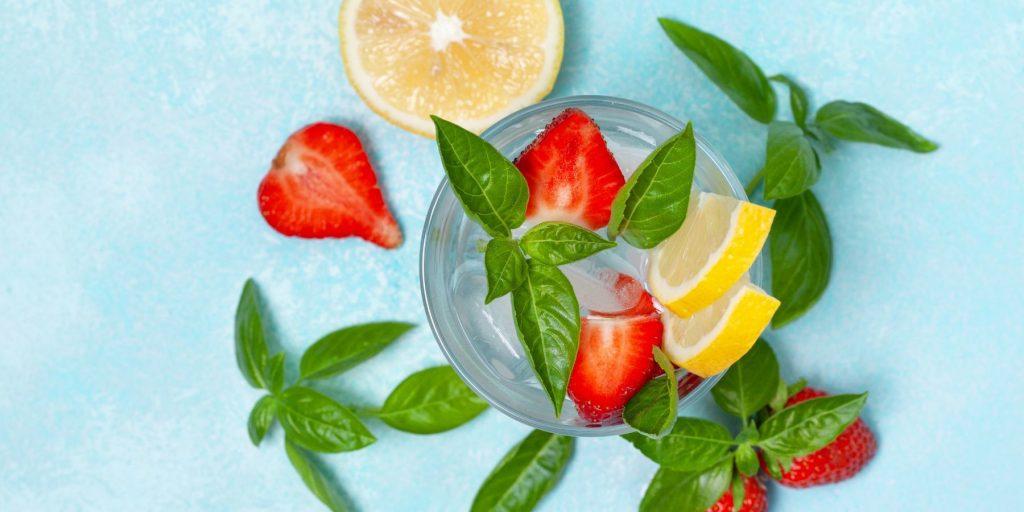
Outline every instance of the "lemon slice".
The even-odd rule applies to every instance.
[[[648,273],[648,284],[653,295],[667,308],[677,315],[685,318],[709,306],[725,294],[749,269],[757,257],[769,233],[775,211],[752,203],[721,195],[709,193],[698,193],[695,201],[691,202],[686,219],[680,229],[651,252]]]
[[[712,305],[699,311],[689,318],[681,318],[668,311],[664,312],[662,318],[664,329],[663,350],[676,365],[705,379],[725,370],[743,356],[751,347],[769,323],[780,302],[750,282],[744,275],[740,280]]]
[[[372,110],[402,128],[432,138],[434,131],[429,115],[437,115],[478,133],[508,114],[542,99],[553,87],[561,63],[563,47],[563,22],[559,0],[476,1],[454,0],[343,0],[339,17],[339,33],[346,72],[355,89]]]

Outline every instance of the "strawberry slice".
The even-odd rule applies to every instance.
[[[589,316],[583,319],[578,353],[568,385],[568,393],[574,402],[581,417],[590,422],[600,423],[616,416],[634,394],[658,372],[659,368],[653,358],[652,347],[661,345],[663,326],[657,312],[643,315],[619,316]]]
[[[396,248],[402,243],[402,235],[395,220],[385,203],[375,173],[357,136],[350,130],[341,126],[321,122],[304,127],[290,136],[274,159],[271,168],[259,186],[258,199],[261,213],[270,226],[284,235],[306,238],[341,238],[355,235],[385,248]]]
[[[530,196],[527,208],[527,218],[539,221],[560,221],[571,222],[593,230],[606,226],[609,220],[611,203],[625,180],[596,123],[581,110],[570,108],[559,114],[519,156],[515,163],[524,176],[529,186]]]
[[[606,312],[591,310],[589,314],[597,316],[624,316],[645,315],[657,312],[652,296],[645,290],[640,282],[631,276],[611,271],[614,276],[615,281],[612,288],[617,301],[623,306],[622,310],[611,312]]]

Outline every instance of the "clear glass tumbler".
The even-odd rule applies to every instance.
[[[560,417],[556,418],[551,403],[534,376],[516,335],[507,296],[485,306],[486,278],[478,246],[487,238],[480,228],[466,217],[447,180],[443,180],[436,192],[425,220],[420,259],[421,289],[426,314],[435,338],[453,368],[473,390],[501,412],[532,427],[562,435],[583,436],[619,435],[632,430],[620,422],[590,426],[577,415],[575,408],[567,398]],[[578,96],[548,100],[511,114],[481,135],[509,159],[514,159],[557,114],[570,107],[582,109],[599,125],[610,148],[627,176],[659,144],[685,127],[684,123],[656,109],[624,99],[599,96]],[[700,190],[747,199],[742,186],[724,159],[698,133],[695,183]],[[679,370],[680,411],[706,394],[718,380],[718,376],[702,380]],[[753,282],[762,285],[762,257],[750,271]]]

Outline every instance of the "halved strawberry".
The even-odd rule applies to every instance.
[[[642,386],[655,375],[659,368],[653,358],[652,347],[661,345],[663,327],[658,312],[644,315],[620,316],[589,316],[583,319],[578,353],[568,385],[568,393],[574,402],[581,417],[590,422],[599,423],[616,415]]]
[[[290,136],[274,159],[271,168],[260,184],[258,198],[261,213],[267,222],[281,234],[306,238],[318,238],[358,236],[385,248],[395,248],[402,243],[402,235],[394,218],[386,206],[373,169],[358,137],[351,131],[341,126],[321,122],[304,127]]]
[[[657,312],[654,305],[653,299],[640,282],[631,276],[611,271],[614,276],[614,283],[612,289],[619,304],[623,306],[623,310],[608,312],[591,310],[589,314],[597,316],[624,316],[645,315]]]
[[[608,224],[612,201],[625,180],[596,123],[581,110],[570,108],[559,114],[519,156],[515,163],[526,179],[530,193],[526,217],[540,221],[560,221],[571,222],[592,229],[598,229]]]

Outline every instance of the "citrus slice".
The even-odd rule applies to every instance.
[[[723,296],[749,269],[757,257],[769,233],[775,211],[746,201],[711,193],[698,193],[695,201],[691,202],[686,219],[680,229],[652,251],[649,264],[648,283],[651,293],[667,308],[677,315],[685,318],[710,305]]]
[[[751,347],[769,323],[780,302],[750,282],[745,275],[740,280],[717,301],[688,318],[681,318],[668,311],[663,312],[662,320],[664,327],[663,349],[674,364],[705,379],[725,370],[743,356]]]
[[[402,128],[432,138],[434,131],[429,115],[437,115],[478,133],[508,114],[542,99],[553,87],[561,63],[563,47],[563,22],[559,0],[476,1],[454,0],[343,0],[339,18],[339,33],[346,72],[355,89],[372,110]]]

